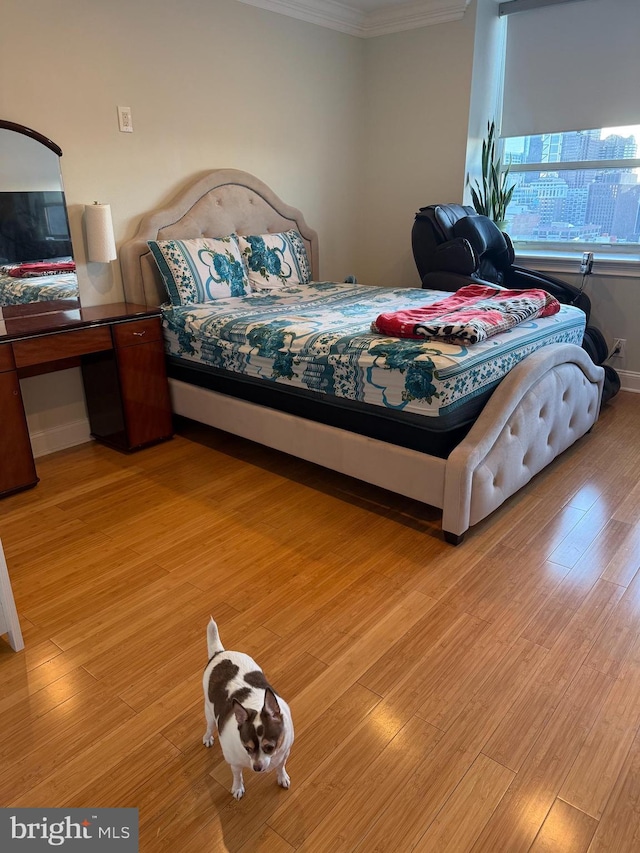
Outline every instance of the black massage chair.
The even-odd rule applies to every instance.
[[[423,206],[417,213],[412,231],[412,245],[415,262],[424,288],[455,291],[472,281],[497,284],[512,289],[540,288],[550,293],[561,303],[575,305],[586,314],[587,326],[582,345],[595,363],[604,366],[606,374],[603,402],[614,396],[620,388],[620,380],[614,369],[604,363],[608,357],[608,347],[601,332],[589,324],[591,309],[590,299],[580,288],[541,272],[515,265],[513,245],[508,235],[500,230],[492,220],[475,212],[473,207],[456,204]]]

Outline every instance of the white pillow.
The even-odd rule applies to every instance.
[[[276,289],[295,284],[307,284],[311,279],[311,270],[304,243],[299,233],[295,229],[286,232],[244,236],[238,236],[239,245],[248,270],[248,275],[251,288],[256,291]]]
[[[163,278],[172,304],[177,305],[206,302],[225,297],[249,295],[250,291],[247,273],[236,235],[220,238],[201,238],[186,240],[147,241]]]

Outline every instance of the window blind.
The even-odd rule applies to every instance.
[[[640,0],[583,0],[537,8],[508,15],[503,106],[501,136],[521,136],[564,131],[640,124]]]

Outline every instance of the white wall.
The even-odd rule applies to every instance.
[[[362,194],[358,213],[359,239],[355,251],[355,272],[362,283],[379,285],[420,286],[411,250],[411,230],[415,213],[420,207],[432,203],[462,201],[465,177],[465,156],[471,92],[475,17],[475,6],[472,2],[461,20],[367,40],[365,53],[366,87],[364,118],[364,145],[362,153]]]
[[[360,115],[364,89],[363,40],[229,0],[134,0],[3,0],[0,36],[0,117],[32,127],[55,141],[63,149],[62,168],[83,305],[113,302],[123,298],[118,264],[86,264],[82,221],[84,206],[96,200],[111,203],[117,243],[132,237],[143,212],[164,203],[201,173],[219,167],[236,167],[258,175],[289,203],[303,210],[308,221],[320,234],[322,276],[341,279],[351,271],[358,199],[356,178],[362,139]],[[53,429],[73,410],[74,421],[83,404],[79,373],[52,375],[22,381],[31,436],[47,425]],[[117,122],[117,105],[132,107],[134,134],[120,133]],[[56,388],[66,404],[52,407],[51,388]]]
[[[351,252],[356,161],[361,139],[357,117],[363,94],[362,58],[365,44],[359,39],[229,0],[183,0],[176,2],[113,0],[3,0],[0,116],[34,127],[63,148],[62,169],[70,212],[74,250],[80,265],[81,298],[85,305],[114,301],[121,296],[119,271],[114,263],[109,280],[95,281],[98,271],[84,266],[82,207],[96,200],[111,203],[117,243],[132,236],[142,213],[164,202],[198,174],[216,167],[238,167],[257,174],[288,202],[300,207],[321,236],[323,276],[341,276]],[[116,105],[132,107],[134,134],[118,132]],[[25,66],[23,34],[28,34],[28,72]]]
[[[68,369],[21,380],[21,388],[33,452],[36,457],[90,440],[90,432],[80,369]]]
[[[634,275],[605,275],[599,272],[597,252],[596,251],[593,273],[585,281],[585,292],[591,300],[592,308],[590,323],[596,326],[603,334],[611,351],[615,337],[626,339],[626,352],[624,358],[614,358],[607,362],[621,374],[622,388],[640,392],[640,337],[637,332],[637,318],[640,312],[640,263],[632,264],[636,268]],[[578,272],[558,271],[550,269],[551,274],[580,288],[583,278]],[[545,270],[547,265],[543,261],[536,264],[537,268]],[[579,261],[576,257],[575,268],[579,267]]]

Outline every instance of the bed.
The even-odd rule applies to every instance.
[[[216,170],[180,193],[169,206],[144,216],[135,237],[122,246],[120,255],[126,301],[155,307],[167,302],[166,290],[146,241],[279,233],[294,229],[301,235],[310,262],[312,283],[297,294],[285,289],[272,294],[231,298],[232,304],[198,305],[163,309],[170,388],[176,414],[222,429],[442,509],[442,530],[447,541],[458,544],[469,527],[485,518],[592,427],[598,418],[604,374],[578,345],[581,335],[579,311],[566,307],[554,318],[545,318],[467,349],[467,374],[451,372],[457,361],[454,345],[428,342],[430,352],[417,354],[421,392],[414,393],[403,371],[403,387],[389,389],[387,364],[394,355],[379,350],[394,342],[369,334],[369,324],[381,306],[433,301],[439,294],[419,290],[368,288],[354,284],[319,282],[317,234],[308,227],[301,212],[285,203],[258,178],[236,170]],[[358,372],[371,380],[354,400],[336,391],[342,368],[332,364],[332,394],[322,393],[317,374],[301,348],[292,353],[282,346],[282,330],[294,326],[300,347],[310,347],[304,334],[327,341],[317,333],[315,303],[337,323],[329,337],[329,349],[345,351],[347,360],[370,359]],[[260,350],[255,334],[276,331],[276,347]],[[203,343],[201,328],[217,328],[216,344]],[[363,313],[365,294],[374,301]],[[466,392],[455,399],[456,387]]]
[[[24,278],[16,278],[0,271],[0,306],[6,306],[63,299],[78,298],[78,287],[76,273],[67,273]]]

